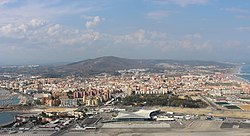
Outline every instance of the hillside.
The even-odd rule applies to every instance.
[[[72,63],[63,66],[61,70],[67,73],[69,73],[79,75],[90,75],[102,73],[104,72],[108,73],[112,73],[118,70],[125,69],[142,68],[146,68],[150,66],[146,64],[139,60],[129,59],[121,58],[110,56],[106,57],[102,57],[94,59],[90,59]]]
[[[102,57],[94,59],[90,59],[72,63],[65,65],[58,69],[58,72],[61,72],[66,74],[67,75],[71,74],[76,75],[84,75],[88,76],[89,75],[93,75],[106,72],[107,73],[113,73],[117,71],[118,70],[129,69],[146,68],[157,69],[161,68],[159,69],[165,68],[161,65],[181,66],[207,66],[211,65],[219,67],[230,67],[234,65],[232,65],[218,62],[208,61],[180,61],[164,59],[149,59],[145,60],[141,59],[142,60],[136,59],[129,59],[110,56],[105,56],[107,57]]]
[[[156,72],[159,70],[170,69],[174,69],[178,67],[179,69],[183,69],[184,67],[188,67],[192,68],[196,66],[214,66],[219,68],[232,67],[235,65],[223,63],[211,61],[183,61],[164,59],[129,59],[110,56],[105,56],[107,57],[101,57],[93,59],[89,59],[85,60],[64,65],[58,66],[52,65],[54,66],[41,66],[33,68],[25,67],[20,67],[5,69],[7,68],[0,68],[0,73],[9,73],[35,75],[41,75],[45,77],[62,77],[70,75],[83,76],[90,76],[102,73],[109,73],[113,74],[117,72],[119,70],[129,69],[148,68],[152,71]]]

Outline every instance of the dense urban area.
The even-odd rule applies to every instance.
[[[0,87],[7,91],[0,99],[1,111],[15,113],[14,119],[6,123],[1,125],[0,134],[13,135],[78,135],[82,134],[89,135],[116,135],[130,133],[144,133],[151,132],[158,133],[163,135],[167,130],[173,136],[176,131],[180,131],[184,134],[190,131],[208,131],[227,134],[229,129],[234,129],[235,131],[244,129],[243,133],[250,128],[250,84],[245,80],[236,75],[240,65],[225,66],[209,65],[197,65],[193,66],[185,65],[158,64],[165,68],[164,70],[140,69],[122,69],[115,72],[117,74],[101,73],[87,77],[74,75],[57,78],[45,77],[38,75],[32,75],[16,73],[1,73]],[[19,99],[18,103],[13,103],[12,97]],[[30,68],[39,66],[30,64]]]

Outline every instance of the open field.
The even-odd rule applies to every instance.
[[[250,111],[250,104],[246,104],[248,105],[236,105],[239,106],[242,110],[249,111]]]
[[[214,111],[210,109],[206,108],[188,108],[172,107],[164,107],[160,108],[162,110],[160,111],[171,112],[180,113],[189,114],[206,115],[216,116],[227,117],[244,118],[245,118],[249,119],[250,117],[250,111],[233,110],[216,110]]]

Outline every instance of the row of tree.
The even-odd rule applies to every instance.
[[[189,97],[190,96],[185,96],[184,99],[179,98],[178,95],[170,94],[172,95],[161,94],[163,95],[152,95],[146,94],[148,95],[141,95],[138,94],[134,95],[128,96],[122,99],[121,98],[120,104],[126,105],[147,106],[157,106],[155,105],[161,106],[165,106],[180,107],[197,108],[203,108],[208,106],[204,101],[200,100],[194,100]]]

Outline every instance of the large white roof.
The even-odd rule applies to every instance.
[[[140,118],[144,119],[146,118],[150,118],[150,114],[155,111],[158,111],[158,109],[154,110],[147,110],[141,109],[141,110],[134,112],[129,112],[123,111],[119,112],[117,117],[115,117],[115,119],[130,118]]]

